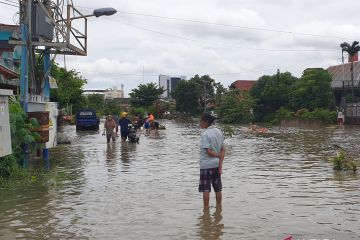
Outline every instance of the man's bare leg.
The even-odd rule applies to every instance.
[[[221,207],[222,205],[222,192],[220,191],[221,192],[217,192],[215,193],[216,197],[216,205],[217,207]]]
[[[209,207],[210,193],[211,192],[203,192],[203,198],[204,208],[208,208]]]

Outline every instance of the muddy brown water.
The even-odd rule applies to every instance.
[[[210,211],[203,211],[201,194],[197,192],[198,182],[198,152],[200,131],[195,123],[177,123],[171,120],[167,125],[167,130],[152,132],[149,136],[141,135],[140,144],[123,143],[107,144],[105,138],[98,132],[76,132],[74,126],[66,126],[62,133],[72,141],[72,145],[62,145],[52,151],[52,172],[63,177],[56,180],[50,180],[47,186],[38,186],[9,190],[2,189],[0,193],[0,239],[270,239],[283,239],[291,234],[294,239],[360,239],[360,181],[358,175],[333,172],[331,162],[326,159],[333,153],[333,144],[337,144],[349,150],[357,158],[360,151],[360,128],[332,128],[310,129],[273,127],[266,135],[255,136],[238,131],[234,137],[226,140],[227,154],[224,165],[223,184],[223,209],[216,209],[212,194]]]

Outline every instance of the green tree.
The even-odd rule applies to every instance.
[[[104,103],[105,105],[104,96],[102,95],[96,94],[92,94],[87,96],[87,107],[92,109],[101,114],[105,113],[104,112]]]
[[[231,90],[224,94],[222,98],[220,106],[218,107],[216,111],[218,114],[220,121],[226,123],[247,123],[254,119],[253,118],[252,110],[255,105],[255,101],[251,97],[249,93],[240,94],[239,90]]]
[[[354,82],[353,65],[353,58],[360,50],[359,42],[358,41],[354,41],[351,46],[349,43],[345,42],[340,45],[340,46],[342,49],[342,55],[345,51],[346,52],[349,54],[351,65],[350,72],[351,70],[351,75],[352,93],[352,100],[354,100]]]
[[[153,105],[155,101],[159,99],[159,97],[164,91],[164,90],[161,86],[160,88],[154,83],[149,83],[147,84],[141,84],[137,87],[139,88],[132,89],[132,92],[128,95],[130,95],[130,102],[131,106],[136,108],[138,107],[142,107],[147,108]]]
[[[178,84],[176,88],[173,92],[173,97],[175,98],[176,104],[176,110],[182,112],[188,113],[192,115],[195,115],[199,113],[199,98],[200,94],[199,87],[195,82],[182,80]]]
[[[295,82],[297,78],[293,76],[288,72],[282,73],[278,70],[277,74],[270,76],[266,75],[259,78],[259,79],[250,92],[252,96],[256,102],[256,106],[254,110],[255,117],[257,121],[261,121],[265,120],[266,116],[274,114],[281,107],[288,107],[290,100],[290,95]]]
[[[203,111],[207,108],[204,106],[210,103],[214,103],[215,92],[215,88],[216,84],[215,80],[213,79],[208,75],[204,75],[200,77],[199,75],[195,75],[194,77],[189,80],[189,82],[191,82],[195,84],[197,96],[199,103],[200,107],[199,111]]]
[[[176,101],[176,110],[188,113],[192,115],[195,115],[205,110],[205,104],[208,105],[209,103],[216,104],[216,96],[220,98],[221,92],[224,92],[224,89],[221,84],[217,83],[208,75],[200,76],[196,75],[188,81],[182,81],[178,84],[176,88],[172,93],[172,95]],[[217,94],[220,94],[215,96],[215,89],[219,90]]]
[[[295,111],[304,108],[313,111],[318,108],[327,109],[332,109],[334,106],[334,98],[333,93],[331,89],[331,85],[332,79],[329,73],[322,69],[309,69],[311,70],[304,71],[304,73],[300,79],[296,81],[296,83],[291,94],[291,108]]]
[[[216,107],[220,105],[221,103],[222,97],[226,92],[226,90],[223,85],[219,82],[217,83],[215,83],[215,89],[216,89],[214,98],[215,106]]]
[[[71,107],[74,112],[86,106],[86,98],[82,95],[84,86],[87,82],[79,73],[74,70],[67,70],[64,68],[60,67],[54,61],[51,68],[50,75],[56,79],[58,84],[58,89],[51,89],[51,100],[59,103],[59,108],[67,108]]]
[[[108,99],[110,100],[105,100],[104,104],[104,108],[102,112],[105,115],[115,115],[119,116],[120,114],[123,110],[121,106],[121,100],[119,99],[111,99],[113,100]]]

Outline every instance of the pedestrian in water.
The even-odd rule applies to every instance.
[[[129,124],[131,124],[131,122],[127,117],[127,112],[122,112],[121,115],[121,120],[120,118],[119,122],[121,137],[122,141],[125,142],[128,137],[129,131]]]
[[[150,130],[153,129],[154,121],[155,119],[153,114],[149,113],[148,112],[148,116],[144,124],[144,128],[145,128],[147,133],[150,133]]]
[[[115,143],[115,136],[114,129],[115,129],[117,125],[115,121],[111,115],[108,115],[106,119],[104,124],[104,128],[103,135],[107,134],[106,135],[107,141],[108,144],[110,141],[111,138]]]
[[[211,184],[213,187],[215,192],[216,198],[216,203],[217,207],[221,207],[222,201],[222,185],[221,178],[223,162],[225,154],[224,141],[224,137],[222,132],[217,128],[213,126],[215,119],[216,118],[209,113],[203,113],[200,122],[200,127],[203,129],[207,129],[201,134],[200,155],[200,171],[199,192],[203,192],[203,198],[204,208],[209,207],[209,203],[211,188]]]
[[[337,121],[338,125],[342,126],[344,125],[344,121],[345,117],[342,109],[337,107],[337,115],[338,113],[337,117]]]

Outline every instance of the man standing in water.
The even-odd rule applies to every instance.
[[[111,138],[115,143],[115,136],[114,129],[115,129],[117,125],[112,116],[113,115],[108,115],[106,119],[104,124],[104,128],[103,135],[107,134],[106,135],[107,141],[108,144],[110,141]]]
[[[122,112],[121,115],[121,119],[119,121],[121,137],[122,141],[125,142],[127,140],[129,132],[129,124],[131,124],[131,122],[127,117],[127,112]]]
[[[222,183],[221,181],[222,167],[225,154],[224,141],[224,137],[221,131],[213,126],[214,120],[215,122],[215,117],[208,113],[203,113],[200,122],[200,127],[207,130],[201,134],[200,155],[200,171],[199,192],[203,192],[203,198],[204,208],[209,208],[209,203],[211,188],[211,184],[213,187],[215,192],[216,198],[216,203],[217,207],[221,207],[222,201]]]

